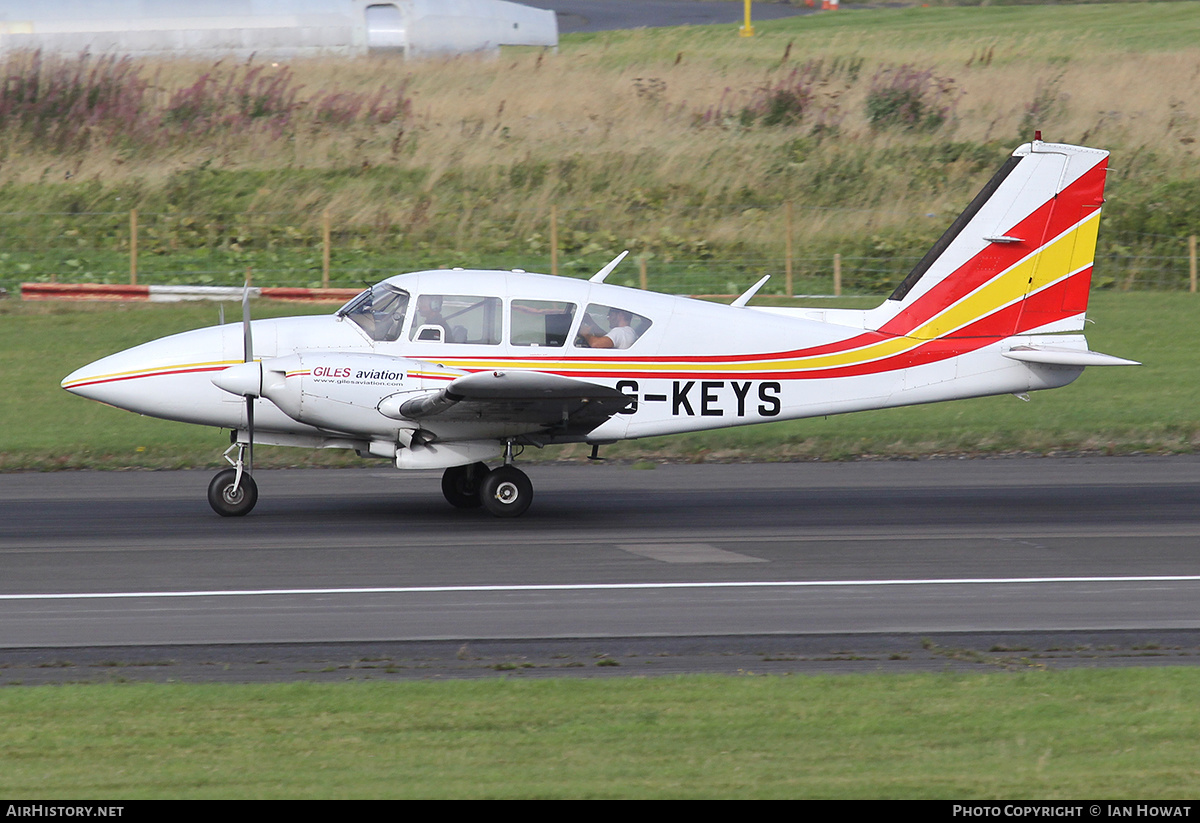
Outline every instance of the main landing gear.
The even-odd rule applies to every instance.
[[[524,472],[512,465],[512,445],[510,441],[506,449],[504,465],[490,471],[482,462],[445,469],[442,480],[442,493],[450,504],[458,508],[473,508],[481,506],[495,517],[516,517],[522,515],[531,505],[533,494],[532,483]]]
[[[533,494],[532,483],[524,472],[511,465],[504,465],[489,473],[480,486],[480,498],[485,509],[496,517],[517,517],[524,513],[530,506]]]
[[[478,462],[471,464],[449,468],[444,471],[442,482],[442,492],[447,501],[456,508],[476,508],[482,505],[480,490],[483,481],[490,472],[486,463]]]
[[[229,517],[243,516],[250,512],[257,503],[258,495],[257,486],[250,473],[249,461],[244,459],[248,452],[247,444],[235,443],[224,455],[233,467],[219,472],[213,477],[208,489],[208,501],[215,512],[222,516]],[[238,453],[237,460],[232,459],[228,456],[236,448]]]

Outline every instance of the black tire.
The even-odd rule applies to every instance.
[[[482,505],[480,490],[483,481],[490,471],[487,465],[481,462],[449,468],[444,471],[441,486],[444,497],[455,508],[477,508]]]
[[[503,466],[490,472],[483,481],[479,494],[482,504],[488,512],[497,517],[517,517],[524,513],[532,503],[533,491],[531,482],[524,472],[512,466]]]
[[[250,474],[243,472],[240,485],[234,486],[237,474],[236,469],[225,469],[215,475],[209,485],[208,492],[208,501],[215,512],[224,517],[233,517],[244,516],[255,507],[258,497],[257,485]]]

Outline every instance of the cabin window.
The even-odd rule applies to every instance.
[[[360,294],[337,312],[338,316],[348,318],[361,326],[371,339],[379,342],[394,341],[399,339],[404,323],[410,295],[405,291],[387,283],[380,283]]]
[[[426,294],[418,296],[410,332],[410,339],[419,342],[439,342],[455,344],[497,345],[501,342],[501,300],[495,297],[456,295]]]
[[[515,346],[544,347],[563,347],[566,343],[577,307],[573,303],[558,301],[532,300],[513,300],[511,306],[510,342]]]
[[[578,334],[574,340],[577,347],[623,349],[631,347],[651,325],[651,321],[647,318],[623,308],[598,304],[589,304],[581,322]]]

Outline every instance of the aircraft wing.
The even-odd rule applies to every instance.
[[[632,399],[618,390],[606,386],[543,372],[523,371],[485,371],[458,377],[438,392],[406,400],[395,409],[396,415],[411,420],[473,421],[478,420],[521,424],[561,434],[586,434],[628,406]]]

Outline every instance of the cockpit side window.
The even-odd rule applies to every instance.
[[[423,294],[417,297],[416,310],[409,335],[411,340],[459,344],[498,345],[501,339],[502,312],[500,298],[484,296]]]
[[[510,342],[515,346],[546,347],[561,347],[565,346],[576,310],[576,304],[567,302],[525,299],[511,301]]]
[[[409,293],[388,283],[379,283],[361,294],[341,309],[337,315],[353,320],[374,340],[378,342],[394,341],[398,339],[403,327],[409,301]]]
[[[651,325],[651,321],[647,318],[622,308],[598,304],[589,304],[582,320],[575,341],[576,347],[623,349],[629,348],[640,338]]]

